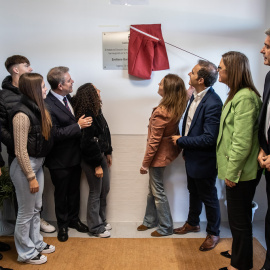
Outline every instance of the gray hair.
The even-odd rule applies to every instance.
[[[268,28],[265,32],[266,35],[270,36],[270,28]]]
[[[68,67],[60,66],[59,67],[55,67],[53,68],[48,72],[47,79],[52,89],[53,90],[57,89],[59,84],[63,84],[65,83],[65,79],[64,75],[69,71],[69,68]]]

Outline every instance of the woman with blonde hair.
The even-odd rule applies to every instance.
[[[231,263],[228,267],[224,267],[219,270],[247,270],[252,269],[253,265],[252,216],[252,202],[258,182],[260,178],[260,173],[257,160],[258,154],[260,149],[258,139],[258,117],[260,112],[261,104],[260,95],[253,83],[248,58],[240,52],[231,51],[222,55],[222,59],[218,68],[219,74],[219,81],[227,85],[229,89],[228,97],[224,105],[220,121],[219,135],[217,141],[217,155],[218,177],[220,179],[225,180],[228,218],[233,240],[231,254],[229,250],[220,254],[231,259]]]
[[[169,235],[173,233],[173,223],[168,200],[164,190],[163,181],[165,168],[169,164],[179,155],[178,147],[173,145],[171,138],[171,136],[179,134],[179,122],[186,108],[187,102],[187,98],[186,89],[183,81],[179,76],[172,74],[168,74],[163,78],[159,84],[158,94],[162,97],[159,105],[154,108],[149,122],[147,143],[146,150],[140,171],[141,174],[145,174],[149,171],[149,192],[147,198],[147,205],[143,224],[136,229],[139,231],[143,231],[158,226],[157,230],[151,233],[151,235],[156,237]]]
[[[55,246],[44,243],[40,230],[40,212],[42,204],[42,196],[44,184],[44,175],[42,166],[45,158],[52,146],[51,133],[52,123],[50,115],[44,104],[44,100],[46,97],[46,88],[42,75],[35,73],[24,73],[19,80],[19,89],[22,94],[21,100],[12,111],[11,116],[13,127],[13,132],[15,153],[16,157],[13,161],[10,168],[10,175],[15,188],[18,205],[18,212],[14,235],[16,248],[18,253],[18,261],[33,264],[41,264],[47,262],[47,257],[40,253],[47,254],[55,251]]]

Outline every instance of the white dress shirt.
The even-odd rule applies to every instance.
[[[193,95],[194,95],[194,99],[191,104],[189,108],[188,114],[187,117],[185,129],[185,134],[183,135],[187,136],[189,130],[191,125],[191,123],[197,108],[203,98],[209,89],[211,87],[209,87],[199,93],[196,92],[196,90],[194,90]]]
[[[65,107],[65,104],[63,100],[65,96],[60,95],[55,92],[51,89],[50,92],[62,103]],[[69,98],[65,98],[67,99],[67,102],[72,114],[74,115],[74,111],[68,99]]]
[[[265,137],[268,143],[268,131],[270,124],[270,97],[268,100],[267,109],[265,123]]]

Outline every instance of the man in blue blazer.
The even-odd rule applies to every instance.
[[[266,74],[263,96],[263,103],[261,111],[259,118],[259,140],[261,149],[258,158],[259,163],[261,167],[267,169],[265,170],[266,186],[266,190],[268,201],[268,208],[265,220],[265,237],[267,249],[266,257],[264,265],[260,270],[270,270],[270,142],[270,128],[269,130],[270,122],[270,101],[269,103],[270,97],[270,71]],[[263,55],[264,59],[264,64],[270,66],[270,28],[265,31],[266,37],[264,44],[264,46],[261,51]]]
[[[207,221],[207,237],[199,249],[202,251],[207,251],[213,249],[219,241],[220,210],[216,187],[215,186],[217,174],[216,163],[216,143],[218,135],[220,118],[222,107],[222,102],[219,96],[215,92],[212,86],[216,81],[218,76],[217,68],[213,63],[199,59],[198,63],[189,74],[190,78],[189,84],[195,88],[188,107],[185,114],[182,131],[183,136],[172,136],[173,142],[183,149],[183,156],[185,162],[187,177],[187,184],[189,192],[189,212],[187,221],[183,226],[174,230],[174,234],[185,234],[189,232],[197,232],[201,230],[199,225],[203,202],[205,206]]]
[[[81,222],[79,218],[80,200],[80,187],[81,169],[80,165],[81,159],[80,141],[81,135],[81,129],[89,127],[92,122],[92,118],[82,116],[77,123],[70,100],[71,98],[70,94],[73,90],[73,81],[69,73],[69,68],[60,66],[51,69],[47,75],[47,79],[51,87],[51,89],[45,101],[47,105],[51,115],[53,126],[54,145],[50,153],[46,158],[45,163],[50,172],[52,182],[55,188],[54,196],[55,200],[55,210],[58,228],[58,240],[64,242],[68,240],[68,227],[73,228],[80,232],[88,232],[88,227]]]

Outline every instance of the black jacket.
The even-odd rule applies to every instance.
[[[47,142],[42,134],[41,121],[41,115],[39,107],[30,99],[23,94],[20,101],[16,106],[11,112],[10,123],[11,130],[13,136],[12,120],[16,113],[22,112],[27,115],[30,121],[30,130],[28,134],[27,151],[30,157],[35,157],[37,158],[42,157],[46,157],[50,151],[53,145],[52,135]]]
[[[93,119],[92,125],[90,127],[83,129],[82,134],[81,145],[82,157],[85,162],[94,167],[100,166],[102,161],[103,155],[111,155],[112,151],[110,130],[101,110],[97,116],[94,116],[93,112],[90,111],[85,114],[87,118],[90,115]]]
[[[12,110],[19,101],[21,98],[21,94],[18,88],[12,85],[12,76],[8,76],[3,80],[2,85],[2,91],[0,91],[0,118],[2,135],[1,138],[1,142],[7,147],[7,151],[9,155],[15,157],[14,149],[14,145],[11,132],[10,131],[10,125],[9,127],[10,119],[10,114]]]
[[[0,167],[0,168],[4,166],[5,164],[5,163],[2,156],[1,151],[2,151],[1,144],[0,142]],[[0,124],[0,140],[1,142],[1,122]]]
[[[49,169],[63,169],[78,165],[80,164],[81,160],[80,146],[81,130],[74,116],[54,95],[49,92],[45,101],[51,114],[53,125],[53,131],[54,145],[49,155],[46,157],[45,164]],[[70,100],[71,97],[68,94],[67,98]]]
[[[268,143],[265,136],[265,125],[268,103],[268,102],[270,98],[270,71],[269,71],[266,76],[265,81],[263,96],[263,103],[260,114],[259,119],[259,132],[258,136],[259,138],[259,142],[261,147],[268,156],[270,153],[270,143],[269,145],[270,139],[270,127],[268,130]]]

